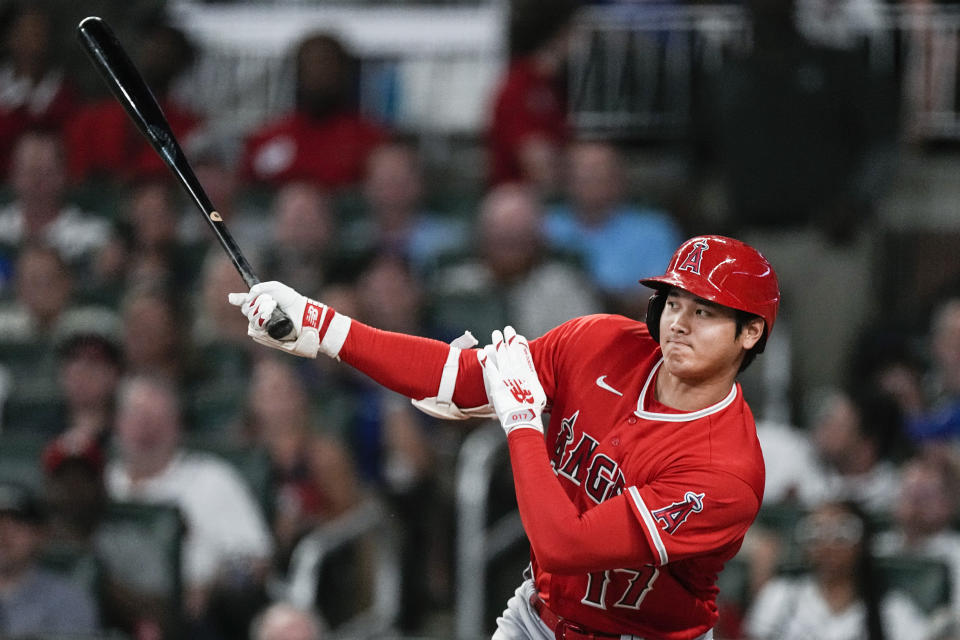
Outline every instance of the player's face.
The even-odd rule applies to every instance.
[[[749,322],[738,335],[737,331],[736,314],[733,309],[710,302],[680,289],[674,289],[669,292],[660,321],[660,343],[664,358],[664,369],[674,376],[692,382],[705,381],[735,374],[745,351],[755,345],[762,334],[763,321]]]

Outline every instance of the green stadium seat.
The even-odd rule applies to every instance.
[[[104,580],[110,583],[112,591],[119,588],[156,603],[173,619],[175,625],[179,625],[183,599],[183,585],[181,569],[181,559],[185,525],[179,509],[175,506],[132,502],[110,502],[96,535],[95,545],[97,556],[102,564]]]
[[[899,590],[912,598],[917,606],[928,614],[950,604],[952,587],[949,566],[943,561],[927,558],[905,555],[878,558],[877,562],[888,588]]]
[[[40,459],[47,442],[47,438],[28,432],[19,433],[3,433],[0,437],[0,481],[19,482],[38,492],[42,490],[44,477]]]

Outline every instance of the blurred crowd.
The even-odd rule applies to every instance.
[[[879,294],[883,250],[875,217],[901,146],[896,79],[873,74],[853,49],[819,41],[798,29],[790,0],[748,0],[753,44],[701,80],[687,187],[666,199],[639,192],[632,181],[631,141],[591,138],[569,125],[564,82],[576,3],[515,0],[509,34],[510,60],[489,103],[489,125],[478,140],[487,161],[475,190],[453,196],[434,183],[414,132],[400,132],[360,114],[356,100],[358,61],[336,33],[313,33],[294,44],[295,104],[234,140],[215,136],[207,117],[178,101],[171,89],[197,58],[200,45],[159,16],[138,24],[131,50],[208,194],[260,277],[279,280],[372,326],[450,341],[467,329],[480,338],[508,323],[530,339],[579,314],[607,312],[642,318],[649,293],[636,280],[662,271],[675,248],[690,234],[718,232],[738,236],[763,251],[778,270],[784,297],[774,343],[743,384],[757,417],[768,473],[763,512],[722,586],[720,638],[958,638],[960,628],[960,287],[931,298],[925,325],[906,329],[888,323]],[[312,603],[292,603],[286,596],[305,539],[375,501],[389,513],[400,569],[399,631],[423,634],[433,613],[453,606],[454,469],[459,445],[474,425],[432,421],[402,399],[336,362],[276,357],[247,339],[245,320],[226,298],[246,286],[197,213],[114,99],[75,87],[63,61],[78,51],[53,37],[57,14],[41,2],[6,2],[0,22],[0,407],[0,637],[114,631],[136,640],[164,638],[314,640],[346,623],[369,603],[376,554],[362,537],[338,551],[313,579]]]

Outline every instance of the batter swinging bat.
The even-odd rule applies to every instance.
[[[100,74],[133,121],[177,178],[211,227],[219,241],[247,285],[251,287],[259,281],[196,177],[177,141],[157,101],[108,25],[100,17],[90,16],[79,22],[77,31],[80,42]],[[267,324],[267,331],[271,337],[280,340],[293,338],[295,331],[293,321],[277,307]]]

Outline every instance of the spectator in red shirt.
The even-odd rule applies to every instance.
[[[0,65],[0,170],[5,175],[8,169],[8,161],[16,141],[25,131],[41,129],[61,130],[78,109],[78,97],[74,86],[65,79],[61,68],[53,63],[49,46],[51,38],[51,18],[45,9],[25,3],[11,3],[0,17],[0,28],[2,32],[3,59]]]
[[[559,168],[560,152],[569,136],[567,123],[563,73],[568,47],[568,25],[576,6],[575,0],[564,0],[550,4],[519,0],[514,4],[510,30],[510,65],[495,94],[492,119],[488,135],[490,162],[490,182],[495,185],[506,182],[530,182],[547,194],[554,192],[559,182]]]
[[[297,80],[294,110],[267,123],[248,138],[241,170],[245,179],[276,186],[291,181],[309,181],[327,188],[339,188],[357,183],[362,177],[367,157],[372,150],[387,139],[387,132],[379,125],[361,116],[357,109],[356,98],[357,62],[340,41],[329,34],[317,33],[306,37],[299,45],[295,55]]]
[[[140,179],[167,175],[167,170],[161,159],[134,126],[120,104],[112,97],[106,97],[83,108],[68,127],[67,141],[70,152],[69,164],[70,174],[74,180],[81,181],[96,177],[124,180]],[[191,66],[195,58],[195,48],[185,34],[177,28],[161,22],[149,25],[138,39],[137,64],[146,82],[156,97],[173,131],[182,144],[186,144],[191,133],[196,133],[201,122],[201,117],[171,95],[171,88],[175,80]]]

